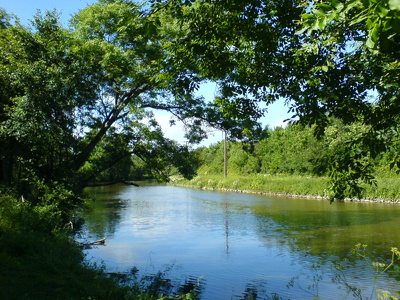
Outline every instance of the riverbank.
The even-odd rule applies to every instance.
[[[207,190],[254,194],[278,197],[301,198],[327,200],[331,199],[329,192],[328,177],[319,177],[292,175],[272,175],[256,174],[258,175],[236,176],[229,176],[227,177],[215,175],[200,175],[191,180],[186,180],[180,177],[175,177],[171,178],[171,184],[178,186],[182,186]],[[352,198],[347,198],[343,201],[362,202],[389,203],[400,203],[400,182],[399,178],[377,178],[378,186],[364,186],[365,190],[365,195],[362,199]]]
[[[7,299],[127,299],[128,289],[119,285],[117,281],[106,274],[100,266],[91,265],[85,262],[82,250],[69,236],[68,228],[59,225],[57,214],[51,207],[32,207],[21,199],[4,196],[0,197],[0,299]]]
[[[107,273],[104,265],[91,263],[86,260],[83,249],[89,245],[79,244],[73,240],[72,226],[60,225],[57,213],[51,206],[35,207],[22,200],[7,196],[0,196],[0,299],[14,300],[25,299],[59,300],[86,299],[108,300],[113,299],[176,299],[177,297],[159,293],[156,288],[145,290],[145,286],[140,285],[135,280],[135,274],[115,273]]]

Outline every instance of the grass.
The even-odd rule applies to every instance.
[[[285,175],[281,174],[277,175],[258,174],[242,176],[234,175],[228,175],[226,178],[221,175],[206,175],[202,174],[189,181],[178,177],[172,178],[172,183],[177,184],[191,186],[199,188],[220,189],[224,189],[244,192],[257,193],[263,193],[275,195],[290,196],[296,195],[299,196],[320,198],[329,196],[329,186],[327,177],[322,177],[295,175]],[[377,187],[373,186],[364,186],[365,190],[364,198],[367,199],[392,201],[396,202],[400,200],[400,182],[399,178],[393,177],[377,177]]]
[[[59,220],[58,215],[52,207],[33,207],[19,199],[0,195],[0,299],[10,300],[33,299],[51,300],[56,299],[150,299],[177,299],[178,296],[170,296],[155,290],[150,291],[129,276],[129,284],[126,284],[127,274],[106,274],[104,266],[91,264],[85,261],[82,249],[70,237],[63,226],[59,226]],[[184,299],[195,299],[195,294],[188,291]],[[163,281],[155,278],[158,283]]]
[[[397,202],[400,201],[400,182],[399,177],[377,177],[377,187],[371,186],[366,187],[366,198],[373,199],[382,199],[389,200]]]
[[[258,174],[256,175],[238,176],[234,175],[226,177],[215,175],[200,175],[190,181],[179,178],[173,178],[172,182],[176,184],[190,185],[201,188],[227,189],[248,192],[255,192],[277,194],[309,195],[316,196],[325,195],[327,187],[326,178],[321,177],[282,175],[266,175]]]
[[[83,264],[83,254],[65,238],[46,237],[40,234],[28,233],[6,234],[3,229],[0,235],[0,267],[2,271],[0,275],[0,299],[89,299],[124,299],[127,292],[114,281],[106,277],[101,270]]]
[[[60,230],[54,230],[58,221],[57,214],[50,215],[48,209],[39,210],[19,200],[8,197],[0,197],[0,299],[124,299],[127,294],[127,289],[119,286],[117,282],[111,278],[107,277],[101,268],[84,264],[84,256],[82,252],[68,236]]]

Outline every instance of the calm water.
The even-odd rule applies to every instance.
[[[354,299],[351,293],[347,294],[343,284],[336,284],[331,281],[343,274],[347,282],[362,289],[363,299],[370,299],[372,287],[394,290],[400,290],[399,283],[387,274],[376,278],[370,264],[351,253],[350,249],[359,243],[368,245],[368,254],[372,261],[378,260],[388,262],[390,258],[390,248],[400,246],[400,205],[382,204],[336,203],[330,205],[329,201],[273,198],[231,193],[214,192],[167,186],[115,186],[91,189],[97,199],[93,204],[93,211],[85,214],[86,226],[81,236],[90,241],[106,237],[106,245],[87,250],[87,258],[93,262],[103,261],[110,272],[127,272],[136,266],[141,275],[154,274],[161,270],[166,272],[171,279],[182,283],[186,280],[198,280],[201,284],[201,299],[247,299],[250,293],[257,294],[257,299],[269,299],[275,292],[284,299],[313,299],[317,294],[322,299]],[[342,271],[334,271],[331,262],[336,259],[348,259]]]

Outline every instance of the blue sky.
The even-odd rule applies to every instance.
[[[64,26],[68,26],[68,21],[72,15],[78,12],[79,10],[96,1],[92,0],[0,0],[0,7],[4,8],[9,13],[13,13],[20,19],[23,24],[28,24],[28,19],[32,19],[32,16],[35,15],[38,9],[42,11],[55,9],[61,12],[61,19]],[[268,106],[268,112],[264,118],[260,121],[265,125],[269,125],[271,128],[284,125],[283,120],[289,117],[287,113],[288,108],[284,107],[283,100]],[[159,114],[159,122],[162,126],[164,131],[168,137],[175,139],[182,142],[182,128],[178,125],[171,128],[169,125],[169,116],[165,114]],[[215,85],[204,85],[198,93],[208,99],[212,100],[216,92]],[[222,133],[215,132],[205,144],[213,143],[222,140]]]
[[[93,0],[0,0],[0,7],[4,8],[9,13],[13,13],[18,16],[24,25],[27,20],[32,18],[32,16],[36,14],[38,8],[43,11],[56,9],[60,11],[62,15],[62,19],[63,25],[67,26],[70,16],[86,6],[91,3],[96,2]]]

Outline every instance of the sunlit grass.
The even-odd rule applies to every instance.
[[[256,174],[258,175],[238,176],[235,175],[226,177],[215,175],[200,175],[190,181],[181,179],[175,180],[172,182],[180,184],[190,185],[201,188],[230,189],[245,192],[255,192],[277,194],[310,195],[308,196],[325,196],[327,187],[326,178],[322,177],[279,175],[270,175]]]
[[[202,174],[189,181],[178,177],[171,178],[174,184],[187,185],[200,188],[221,189],[226,189],[243,192],[256,192],[268,194],[273,194],[285,196],[300,196],[321,198],[320,197],[329,197],[329,186],[327,177],[304,176],[298,175],[277,175],[259,174],[242,176],[232,175],[225,177],[221,175],[206,175]],[[400,200],[400,182],[399,178],[377,178],[378,186],[364,186],[365,192],[363,198],[378,201],[386,200],[391,201],[396,201]]]

